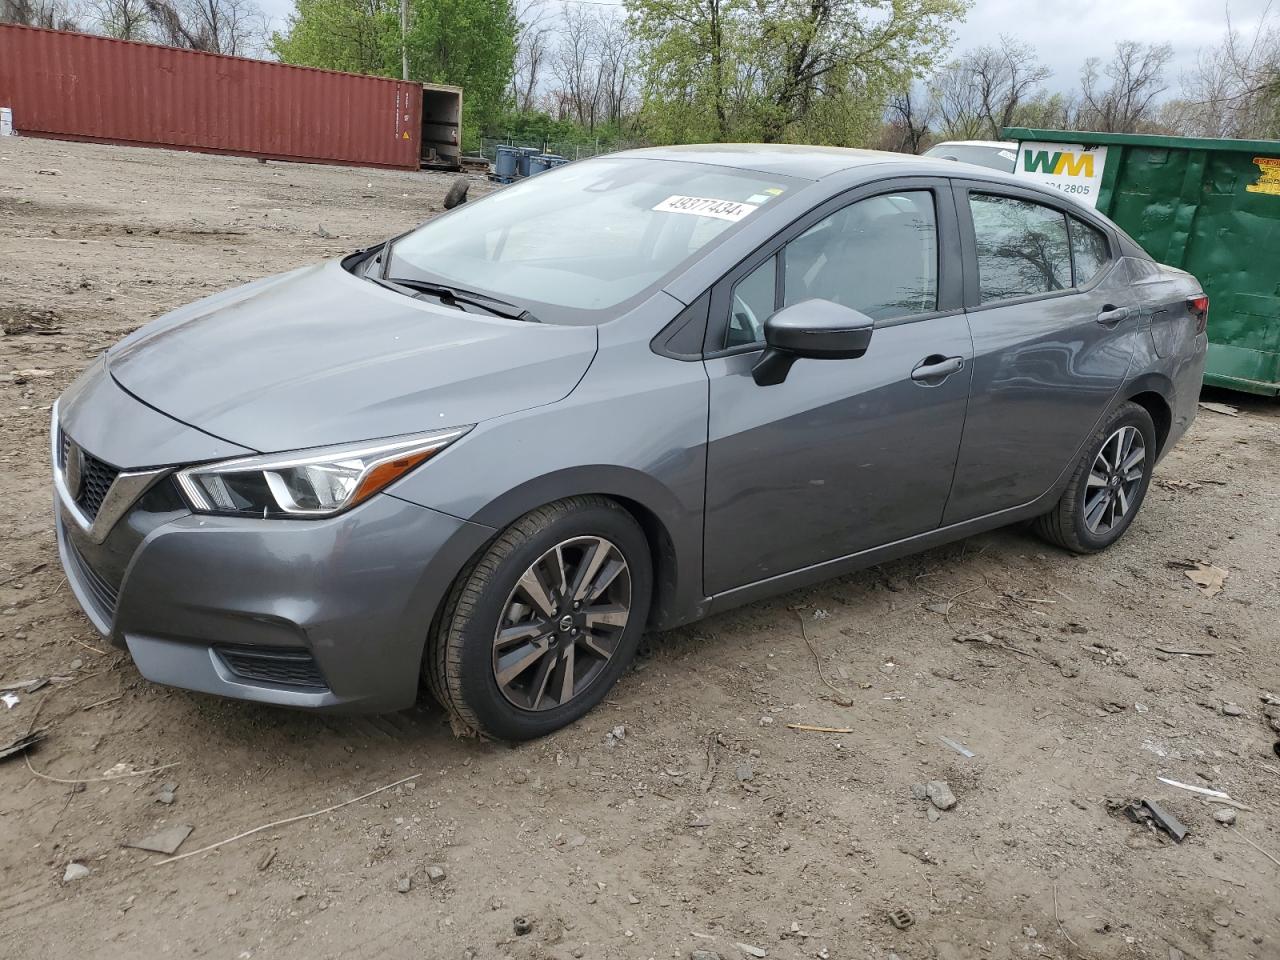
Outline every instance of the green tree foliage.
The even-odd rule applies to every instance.
[[[464,120],[471,129],[487,128],[503,108],[512,74],[516,50],[517,23],[508,0],[411,0],[410,28],[408,34],[410,76],[419,81],[452,84],[464,87]]]
[[[517,26],[509,0],[409,0],[409,28],[406,35],[410,79],[420,82],[453,84],[464,88],[464,139],[471,142],[496,120],[504,106],[504,99],[512,74]],[[385,76],[401,76],[399,3],[388,0],[296,0],[285,31],[274,35],[271,49],[282,62]]]
[[[375,75],[399,75],[399,25],[398,4],[384,0],[294,0],[295,10],[289,17],[285,32],[274,33],[271,49],[281,62]]]
[[[950,26],[966,12],[967,0],[626,0],[628,23],[641,46],[644,76],[642,113],[650,136],[660,141],[727,140],[798,141],[821,143],[863,143],[878,131],[886,98],[913,76],[933,69],[951,39]]]

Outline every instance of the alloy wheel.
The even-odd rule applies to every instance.
[[[1136,495],[1144,477],[1146,450],[1142,433],[1135,426],[1123,426],[1117,430],[1104,442],[1093,463],[1087,480],[1084,501],[1084,518],[1087,529],[1094,535],[1106,534],[1122,522],[1133,508]]]
[[[492,662],[495,680],[504,697],[515,706],[532,712],[561,707],[588,688],[613,657],[628,621],[631,602],[631,574],[625,558],[614,544],[600,537],[586,536],[563,541],[544,553],[522,574],[507,600],[494,637]]]

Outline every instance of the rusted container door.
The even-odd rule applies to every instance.
[[[292,160],[417,169],[420,159],[422,90],[417,84],[58,31],[0,25],[0,105],[12,107],[14,129],[23,135],[159,146]]]

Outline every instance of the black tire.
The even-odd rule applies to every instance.
[[[1158,450],[1154,424],[1149,413],[1138,404],[1126,401],[1120,405],[1090,439],[1084,449],[1061,499],[1053,509],[1033,522],[1037,534],[1051,543],[1078,554],[1094,553],[1107,548],[1125,533],[1140,509],[1150,483]],[[1100,532],[1092,531],[1086,521],[1086,501],[1089,494],[1088,479],[1103,447],[1116,433],[1126,427],[1134,427],[1141,435],[1145,450],[1141,476],[1128,500],[1128,508],[1115,524]]]
[[[601,496],[580,496],[557,501],[531,511],[504,530],[474,563],[459,575],[429,636],[423,670],[430,692],[448,712],[455,733],[511,741],[541,737],[571,723],[595,707],[631,663],[648,618],[653,579],[650,553],[645,535],[631,515],[616,502]],[[549,550],[576,537],[601,537],[617,548],[625,560],[630,579],[630,611],[611,655],[588,684],[564,703],[539,710],[523,709],[510,701],[498,684],[494,665],[495,635],[520,577]]]

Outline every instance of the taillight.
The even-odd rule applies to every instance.
[[[1205,332],[1207,325],[1207,317],[1209,305],[1209,297],[1203,293],[1197,296],[1187,298],[1188,311],[1193,315],[1196,321],[1196,334]]]

